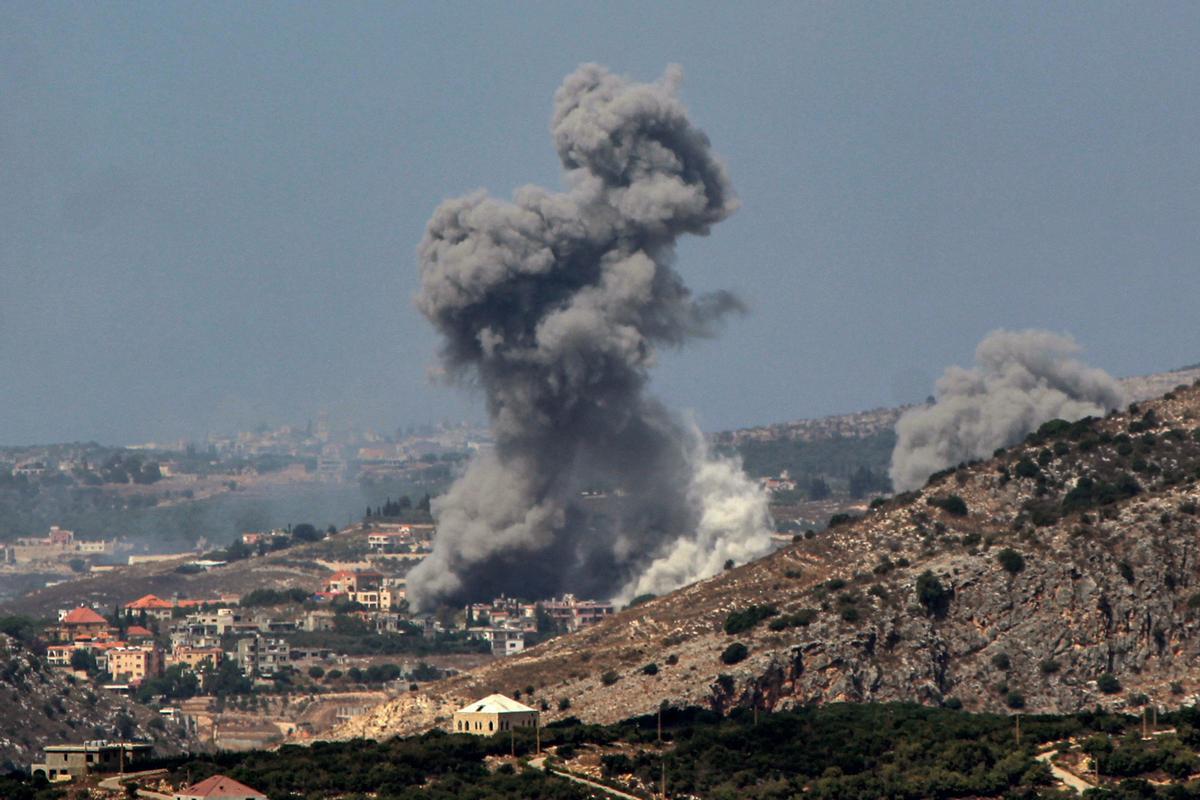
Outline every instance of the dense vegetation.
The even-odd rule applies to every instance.
[[[1035,758],[1045,743],[1056,742],[1067,758],[1097,757],[1106,785],[1087,794],[1091,798],[1200,798],[1200,783],[1183,783],[1200,765],[1200,713],[1193,708],[1162,716],[1161,725],[1174,730],[1151,740],[1140,739],[1138,719],[1095,711],[1068,716],[1022,716],[1018,741],[1013,717],[903,704],[834,704],[758,716],[741,709],[728,718],[703,709],[663,709],[662,744],[658,743],[658,716],[637,717],[614,725],[588,725],[571,718],[541,729],[542,746],[564,761],[601,746],[604,778],[645,796],[644,787],[658,787],[665,776],[669,795],[728,800],[779,800],[802,797],[814,800],[964,798],[1064,798],[1070,795],[1054,788],[1049,768]],[[274,752],[225,753],[161,761],[178,783],[223,773],[266,792],[272,800],[322,800],[326,798],[396,800],[471,798],[573,800],[590,796],[579,786],[527,766],[486,762],[515,752],[520,760],[534,755],[534,738],[529,730],[486,738],[437,732],[386,741],[319,742],[310,747],[285,746]],[[55,800],[61,793],[15,776],[0,779],[0,796],[17,800]]]

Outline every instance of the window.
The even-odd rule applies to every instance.
[[[493,731],[493,722],[489,720],[488,724],[488,728],[489,732]]]

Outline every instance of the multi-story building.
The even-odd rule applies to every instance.
[[[107,650],[107,670],[115,679],[122,680],[131,685],[139,685],[147,679],[161,676],[163,669],[163,653],[158,647],[151,645],[114,647]]]
[[[59,642],[72,642],[83,639],[94,639],[103,638],[112,633],[112,629],[107,620],[91,609],[85,606],[80,606],[68,612],[60,612],[60,621],[57,627],[49,631],[50,639]]]
[[[270,676],[290,665],[290,645],[286,640],[256,636],[238,639],[236,657],[239,668],[247,677]]]
[[[497,626],[469,628],[471,635],[489,642],[491,646],[492,654],[499,656],[513,655],[524,651],[525,634],[523,630]]]
[[[372,570],[339,570],[331,575],[325,582],[324,591],[331,594],[344,594],[377,591],[383,586],[384,577],[382,573]]]
[[[214,667],[220,664],[226,653],[219,647],[179,646],[174,648],[173,652],[168,658],[168,665],[178,664],[186,666],[192,670],[198,670],[203,666]]]

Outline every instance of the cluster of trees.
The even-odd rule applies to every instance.
[[[507,754],[509,747],[508,735],[491,739],[466,735],[431,733],[421,736],[380,742],[357,740],[342,742],[315,742],[309,747],[287,745],[274,752],[221,753],[180,764],[171,776],[178,781],[197,780],[219,772],[266,792],[273,800],[322,800],[330,796],[375,797],[384,800],[454,800],[461,798],[494,798],[498,800],[585,800],[591,793],[568,781],[532,769],[519,774],[510,766],[491,773],[484,762],[487,756]],[[522,735],[520,751],[529,752],[533,738]]]
[[[366,510],[365,518],[401,519],[405,521],[412,521],[409,517],[428,515],[430,511],[431,496],[427,493],[414,503],[409,496],[403,495],[394,501],[389,497],[383,505],[374,507],[368,506]]]
[[[658,786],[665,777],[669,796],[763,800],[800,796],[822,800],[870,797],[890,800],[1054,796],[1048,767],[1034,758],[1043,743],[1075,737],[1095,748],[1114,775],[1157,767],[1179,774],[1195,767],[1195,756],[1185,749],[1200,744],[1200,728],[1178,718],[1178,742],[1139,743],[1130,738],[1116,746],[1096,733],[1118,734],[1137,725],[1132,718],[1087,711],[1073,716],[1022,716],[1020,743],[1015,739],[1011,716],[967,713],[908,704],[835,704],[757,716],[743,709],[726,718],[702,708],[664,709],[661,716],[663,738],[672,744],[668,749],[657,746],[659,715],[642,716],[613,725],[586,725],[571,717],[541,729],[541,743],[566,758],[588,746],[627,743],[622,754],[607,755],[600,763],[606,778],[620,782],[634,775],[643,785]],[[366,794],[385,800],[425,798],[583,798],[569,782],[532,769],[519,774],[509,766],[490,773],[484,764],[487,756],[531,755],[535,744],[531,730],[480,737],[435,732],[391,741],[318,742],[309,747],[285,746],[274,752],[221,753],[173,763],[176,779],[190,773],[192,781],[220,771],[279,798],[298,800]],[[1163,788],[1134,796],[1116,787],[1099,797],[1193,797]]]
[[[377,633],[367,627],[360,618],[340,614],[334,617],[334,631],[297,632],[289,636],[289,641],[296,647],[324,647],[349,655],[399,655],[426,656],[435,654],[458,653],[481,653],[490,652],[490,643],[473,638],[462,632],[441,632],[430,638],[425,637],[421,629],[414,625],[403,622],[401,631]]]

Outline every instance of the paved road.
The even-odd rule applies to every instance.
[[[621,798],[623,800],[643,800],[638,797],[577,775],[551,768],[551,772],[556,775],[603,792],[613,797]],[[543,756],[529,761],[530,766],[536,769],[542,769],[547,757]]]
[[[104,779],[98,783],[98,787],[107,791],[124,793],[124,787],[120,784],[124,781],[166,773],[165,768],[145,771],[125,773]],[[136,795],[147,800],[172,800],[171,796],[139,788]]]

